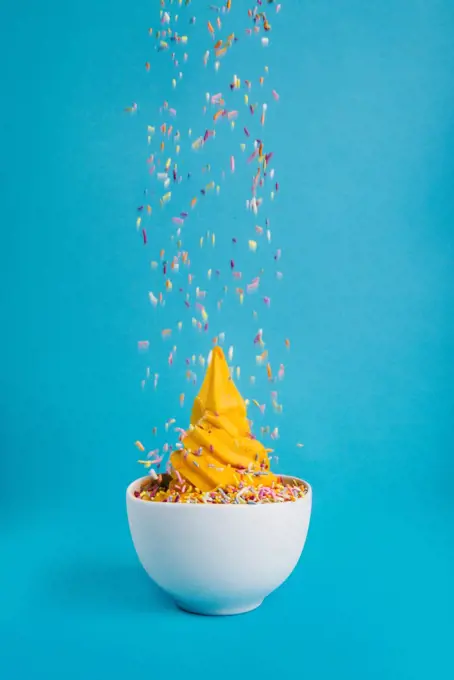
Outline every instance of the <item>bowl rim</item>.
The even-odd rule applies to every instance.
[[[307,492],[303,497],[291,502],[289,501],[278,503],[263,503],[249,504],[221,503],[217,504],[203,503],[169,503],[161,501],[148,501],[136,497],[133,492],[139,484],[149,479],[148,475],[138,478],[129,484],[126,490],[127,501],[139,503],[145,506],[160,507],[201,508],[205,509],[210,508],[259,508],[281,507],[292,506],[308,502],[312,497],[312,487],[307,481],[293,475],[283,475],[278,475],[284,479],[292,479],[304,483],[307,488]]]

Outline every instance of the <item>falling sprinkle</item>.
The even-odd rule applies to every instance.
[[[262,107],[261,121],[261,125],[264,125],[265,123],[265,119],[267,107],[267,105],[265,102]]]
[[[213,341],[213,346],[225,342],[225,332],[213,336],[208,325],[214,305],[220,311],[230,295],[237,304],[247,304],[255,292],[268,308],[272,298],[263,295],[262,290],[272,296],[272,290],[264,290],[271,278],[282,279],[282,272],[264,269],[265,259],[271,255],[277,263],[281,256],[281,250],[270,253],[266,245],[271,242],[271,232],[266,214],[267,202],[277,196],[279,185],[272,162],[274,150],[268,149],[263,138],[268,105],[263,99],[267,96],[278,103],[280,94],[272,88],[267,64],[252,80],[231,73],[213,93],[202,91],[202,112],[206,114],[205,125],[196,131],[178,130],[175,96],[189,59],[188,52],[177,52],[178,45],[186,45],[192,37],[178,32],[178,8],[191,0],[170,0],[176,12],[167,10],[165,0],[161,0],[158,30],[147,30],[161,59],[169,59],[174,70],[167,84],[168,98],[159,105],[160,120],[145,125],[147,175],[149,184],[144,190],[143,204],[138,207],[134,218],[144,244],[152,247],[168,224],[169,247],[150,261],[153,291],[148,291],[154,321],[162,314],[169,328],[152,330],[165,339],[182,330],[183,322],[171,317],[174,308],[189,314],[187,324],[191,332],[207,333],[204,339]],[[233,153],[239,144],[250,170],[250,191],[244,199],[252,224],[232,238],[235,260],[223,252],[222,233],[211,229],[203,234],[195,233],[189,217],[195,207],[202,212],[214,194],[219,194],[222,183],[228,188],[228,169],[240,180],[242,172]],[[204,65],[222,73],[220,66],[239,39],[233,32],[227,36],[224,27],[232,0],[223,0],[220,5],[210,5],[211,21],[206,22],[205,45],[200,52]],[[202,158],[206,144],[210,150],[225,126],[233,129],[241,114],[250,116],[247,128],[242,121],[240,139],[232,143],[226,160],[229,164],[209,166]],[[245,34],[254,37],[263,48],[274,47],[268,36],[271,29],[269,18],[272,0],[257,0],[255,7],[247,12],[251,22]],[[144,464],[151,478],[147,482],[157,495],[162,478],[155,473],[167,451],[184,448],[181,440],[187,433],[180,428],[174,428],[179,432],[178,443],[150,451]],[[275,384],[284,377],[284,366],[273,359],[273,366],[279,369],[273,378],[262,329],[252,336],[257,365],[266,369],[268,380]],[[207,183],[195,184],[186,199],[186,212],[178,210],[166,217],[164,207],[181,195],[179,185],[196,182],[196,168],[187,166],[186,152],[191,153]],[[284,491],[264,488],[260,490],[236,491],[231,502],[255,504],[268,494],[270,503]],[[210,360],[211,352],[207,359],[202,354],[185,359],[183,372],[191,385],[197,382],[199,369]],[[204,275],[193,269],[186,243],[186,231],[193,241],[204,247]],[[179,486],[172,498],[176,503],[184,493],[192,494],[191,486],[167,464],[167,470],[175,474]],[[243,249],[246,241],[258,270],[250,272],[246,269]],[[146,367],[146,378],[140,382],[143,388],[152,383],[157,390],[159,375]],[[207,259],[217,239],[221,245],[220,262],[213,266]],[[174,345],[167,354],[169,364],[179,371],[177,349]],[[259,430],[273,440],[279,437],[279,429],[264,425]],[[275,390],[270,393],[272,408],[277,415],[283,411]],[[241,367],[230,365],[230,376],[240,379]],[[222,491],[216,494],[217,502],[228,502],[229,495]],[[148,350],[150,343],[146,340],[137,342],[139,350]],[[264,416],[266,406],[258,401],[251,401]],[[192,28],[197,18],[190,16],[182,20]],[[124,110],[134,114],[139,107],[135,102]],[[195,502],[210,503],[210,494],[205,494]],[[233,362],[233,344],[227,351],[229,363]],[[145,71],[159,72],[146,60]],[[250,111],[238,111],[240,99]],[[227,287],[225,278],[228,273],[234,284]],[[156,203],[164,210],[156,219]],[[202,280],[210,282],[205,290],[201,290]],[[181,392],[179,402],[182,407],[186,396]],[[256,384],[255,376],[249,376],[250,385]],[[166,421],[166,432],[175,419]],[[289,490],[289,500],[294,500],[293,489]],[[285,339],[285,348],[290,349],[290,341]],[[257,320],[257,312],[252,311],[253,318]],[[182,343],[187,338],[179,334]],[[276,13],[282,9],[278,3]]]
[[[266,404],[260,404],[257,400],[253,399],[252,402],[260,411],[262,415],[264,415],[266,408]]]
[[[266,350],[261,354],[256,356],[256,362],[258,365],[262,365],[267,358],[268,356],[268,351]]]
[[[263,330],[261,329],[260,328],[258,332],[256,335],[253,340],[254,344],[260,343],[259,344],[263,345],[263,340],[262,338],[263,334]]]

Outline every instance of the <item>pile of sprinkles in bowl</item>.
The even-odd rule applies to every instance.
[[[172,481],[167,487],[161,474],[155,479],[150,479],[145,481],[139,490],[134,491],[135,497],[145,501],[171,503],[210,504],[234,504],[251,505],[290,502],[294,502],[302,498],[307,494],[308,488],[306,484],[300,481],[284,482],[283,478],[278,477],[278,482],[269,486],[252,486],[241,482],[236,486],[229,485],[224,488],[217,488],[211,491],[202,492],[188,483],[176,483]]]

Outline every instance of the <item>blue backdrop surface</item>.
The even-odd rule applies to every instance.
[[[212,619],[181,614],[149,581],[138,564],[128,533],[124,503],[125,485],[139,475],[133,441],[150,438],[150,427],[173,414],[181,387],[179,372],[166,374],[158,397],[140,387],[147,361],[137,353],[137,342],[158,330],[149,302],[150,262],[135,228],[136,208],[143,202],[147,150],[144,130],[168,91],[171,69],[157,60],[146,29],[157,25],[158,3],[90,0],[68,3],[45,1],[2,4],[0,14],[2,62],[1,153],[0,183],[2,228],[1,450],[0,675],[5,678],[115,678],[130,673],[157,677],[278,677],[415,680],[450,677],[454,562],[453,368],[454,332],[453,222],[454,4],[449,0],[287,1],[273,23],[269,52],[270,79],[281,98],[269,110],[266,133],[273,145],[281,189],[272,206],[271,220],[282,254],[283,279],[262,322],[272,344],[292,340],[282,392],[285,402],[278,445],[281,468],[308,479],[314,487],[313,520],[302,561],[288,583],[249,616]],[[220,240],[245,231],[244,188],[239,171],[190,218],[195,235],[214,227]],[[195,63],[173,94],[180,122],[199,121],[205,92],[217,92],[216,74]],[[227,304],[222,322],[242,364],[249,364],[252,325],[242,307]],[[242,33],[237,48],[218,76],[260,74],[264,53],[250,50]],[[228,161],[232,140],[220,132],[215,153]],[[202,36],[209,9],[193,1]],[[234,0],[231,21],[243,16],[250,3]],[[193,351],[207,352],[206,340],[198,334]],[[140,110],[131,118],[122,109],[137,100]],[[195,267],[210,266],[201,250]],[[159,344],[156,366],[166,360]],[[181,416],[188,419],[191,392]]]

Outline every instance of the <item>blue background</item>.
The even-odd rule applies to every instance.
[[[0,673],[4,678],[123,677],[128,673],[171,678],[193,673],[224,678],[248,672],[267,678],[283,673],[318,678],[397,678],[448,677],[451,664],[454,555],[453,432],[453,221],[454,5],[450,0],[288,1],[273,25],[269,50],[270,82],[280,93],[279,105],[270,104],[266,135],[272,142],[281,191],[272,208],[273,233],[282,249],[284,278],[261,325],[276,348],[290,336],[279,447],[280,467],[309,479],[315,490],[313,521],[303,559],[289,582],[249,616],[213,620],[181,613],[156,590],[137,563],[128,532],[124,504],[125,485],[139,474],[133,442],[137,438],[149,441],[150,427],[173,414],[181,387],[178,370],[164,378],[158,397],[140,387],[147,360],[137,353],[137,340],[160,335],[147,298],[152,273],[134,224],[146,177],[144,130],[168,92],[171,69],[153,52],[146,28],[157,25],[158,2],[95,1],[2,3],[1,214],[2,337],[1,342],[1,540]],[[197,237],[213,224],[219,239],[252,228],[244,208],[245,188],[239,173],[190,218]],[[181,121],[184,111],[198,124],[205,91],[217,92],[213,73],[196,62],[173,96]],[[237,49],[218,75],[224,91],[227,76],[258,74],[264,59],[259,47],[251,53],[242,35],[248,3],[233,0],[232,21],[242,33]],[[243,364],[252,361],[250,341],[255,325],[241,322],[244,312],[233,300],[222,319]],[[216,153],[228,159],[232,142],[220,133]],[[135,100],[140,106],[135,118],[122,111]],[[207,339],[197,335],[196,351],[207,351]],[[205,42],[205,10],[196,12]],[[200,253],[194,266],[208,266]]]

